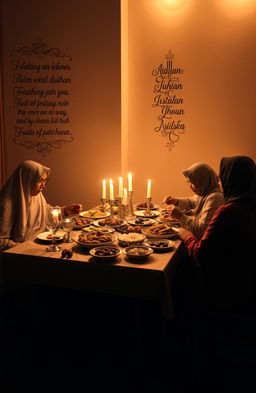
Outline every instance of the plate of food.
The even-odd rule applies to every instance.
[[[160,212],[158,211],[151,210],[148,214],[146,210],[138,210],[134,212],[134,215],[139,217],[150,218],[157,218],[160,214]]]
[[[137,218],[129,220],[128,221],[129,224],[137,226],[137,225],[142,226],[149,226],[155,224],[156,222],[155,220],[150,218],[144,217],[137,217]]]
[[[148,228],[144,228],[142,231],[142,233],[146,235],[149,238],[171,238],[176,236],[178,232],[178,229],[174,227],[172,227],[164,223],[159,223],[161,224],[156,224]]]
[[[116,227],[116,231],[120,232],[121,233],[129,233],[131,232],[142,233],[143,226],[140,226],[136,225],[138,226],[128,224],[124,224],[118,227]]]
[[[79,217],[74,218],[74,229],[80,229],[86,226],[88,226],[92,224],[93,220],[92,218],[83,217],[77,216]]]
[[[90,255],[94,257],[96,260],[101,261],[110,261],[118,257],[122,252],[122,251],[119,247],[111,246],[98,246],[100,247],[93,248],[89,250]]]
[[[126,247],[123,251],[124,253],[129,259],[136,260],[146,259],[148,257],[153,253],[153,249],[147,246],[141,245],[131,245],[133,246]]]
[[[139,244],[143,243],[146,238],[146,237],[144,234],[132,232],[130,233],[125,233],[121,234],[121,233],[117,235],[117,240],[119,245],[123,247],[126,247],[135,244]]]
[[[165,223],[169,225],[174,225],[178,226],[180,225],[178,220],[176,220],[172,217],[171,213],[172,212],[167,209],[168,210],[162,210],[160,214],[159,219],[162,223]]]
[[[111,234],[94,233],[90,233],[81,232],[81,233],[76,235],[74,238],[75,241],[79,246],[87,248],[92,248],[97,246],[108,245],[112,244],[116,241],[116,237],[115,236]]]
[[[110,212],[98,210],[99,209],[90,209],[90,210],[79,213],[79,216],[82,217],[94,219],[102,219],[106,217],[110,216]]]
[[[104,226],[100,227],[97,225],[92,225],[81,228],[83,229],[81,230],[86,233],[96,233],[109,234],[114,232],[116,230],[113,228],[108,226]]]
[[[116,217],[108,217],[104,219],[102,219],[95,221],[94,225],[101,227],[104,226],[110,226],[114,228],[115,228],[125,223],[125,221],[120,219]]]
[[[53,238],[52,231],[46,231],[37,235],[37,239],[44,241],[51,242]],[[66,232],[61,230],[60,230],[58,231],[57,231],[54,237],[55,237],[55,241],[62,241],[66,235]]]
[[[135,207],[138,210],[143,210],[147,209],[147,202],[143,202],[143,203],[136,204]],[[150,203],[150,209],[153,210],[158,210],[159,206],[160,205],[154,204],[151,202]]]
[[[155,251],[153,252],[167,252],[172,251],[175,245],[175,242],[171,240],[167,239],[153,239],[151,240],[147,240],[147,242],[145,244],[150,247]]]

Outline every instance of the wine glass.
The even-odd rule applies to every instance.
[[[67,233],[67,237],[65,238],[65,242],[68,243],[74,242],[73,241],[73,240],[70,236],[70,234],[72,230],[74,227],[74,219],[72,218],[66,218],[62,220],[62,226],[66,233]]]
[[[53,252],[60,251],[60,247],[56,244],[56,238],[55,236],[57,231],[60,227],[61,223],[60,216],[61,218],[61,209],[58,207],[49,207],[47,212],[46,221],[46,228],[52,231],[52,242],[51,246],[47,247],[45,251]]]

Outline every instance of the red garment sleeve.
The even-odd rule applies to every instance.
[[[211,220],[205,232],[201,239],[197,239],[196,237],[189,235],[184,241],[186,247],[188,251],[190,257],[194,259],[199,265],[203,263],[206,259],[217,253],[221,251],[225,237],[226,227],[226,218],[224,219],[225,214],[226,216],[226,206],[223,205],[216,211]]]

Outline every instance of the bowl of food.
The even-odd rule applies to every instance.
[[[108,218],[98,220],[96,223],[95,221],[95,225],[104,226],[110,226],[114,228],[115,228],[123,224],[124,224],[124,220],[120,219],[116,217],[106,217]]]
[[[153,249],[150,247],[143,245],[133,245],[126,247],[123,251],[124,253],[129,259],[136,260],[146,259],[148,257],[153,253]]]
[[[143,243],[146,238],[147,237],[143,234],[134,232],[129,232],[131,233],[121,233],[117,235],[117,239],[118,243],[121,247],[126,247],[132,245],[137,245]]]
[[[173,250],[175,243],[174,241],[167,239],[151,239],[153,240],[148,240],[145,244],[150,247],[155,251],[153,252],[168,252],[172,250]]]
[[[128,219],[128,223],[131,225],[138,226],[148,226],[152,225],[156,223],[156,220],[150,218],[142,217],[137,217],[137,218],[129,220]]]
[[[122,251],[119,247],[111,246],[98,246],[100,247],[91,248],[89,252],[91,256],[100,261],[110,261],[118,257],[122,252]]]
[[[152,226],[148,228],[143,229],[143,234],[145,234],[147,238],[171,238],[177,236],[178,230],[179,229],[170,226],[164,223],[160,224],[157,224]]]
[[[174,225],[178,226],[179,225],[179,221],[173,218],[170,210],[166,209],[168,210],[162,210],[160,215],[159,218],[159,219],[161,223],[165,223],[169,225]]]
[[[103,226],[101,227],[93,225],[89,225],[91,226],[83,227],[81,230],[86,233],[96,233],[109,234],[114,232],[115,230],[114,228],[107,226]]]
[[[120,232],[121,233],[125,233],[127,234],[132,232],[141,233],[143,227],[138,225],[137,225],[124,224],[117,227],[116,226],[116,231]]]
[[[161,213],[157,210],[150,210],[150,212],[149,212],[146,210],[138,210],[134,212],[134,215],[138,217],[151,218],[157,218],[160,214]]]
[[[140,203],[136,205],[135,206],[137,210],[143,210],[147,209],[148,205],[148,203],[146,202],[142,202],[144,203]],[[159,207],[159,205],[153,204],[151,201],[149,205],[151,210],[157,210]]]
[[[80,229],[84,227],[88,226],[92,224],[93,220],[92,218],[85,217],[81,217],[79,216],[75,218],[74,219],[74,229]]]
[[[74,239],[79,246],[87,248],[92,248],[97,246],[108,245],[112,244],[116,241],[116,237],[114,235],[110,234],[104,234],[99,231],[100,232],[92,233],[88,233],[82,232],[74,238]]]
[[[91,210],[81,212],[79,215],[81,217],[85,218],[98,219],[102,219],[106,217],[110,216],[110,212],[103,211],[96,209],[89,209]]]

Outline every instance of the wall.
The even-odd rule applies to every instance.
[[[2,46],[1,50],[3,91],[3,121],[6,177],[23,160],[32,159],[52,168],[51,180],[45,191],[46,198],[53,204],[64,204],[72,202],[81,202],[86,209],[99,203],[101,195],[101,182],[104,177],[118,178],[121,170],[120,155],[120,31],[120,7],[119,0],[100,0],[96,2],[88,0],[76,0],[72,3],[68,0],[1,0]],[[27,114],[20,116],[13,104],[14,96],[14,84],[28,89],[34,87],[46,91],[46,88],[58,90],[65,89],[69,92],[68,101],[68,124],[48,124],[41,127],[55,130],[57,127],[68,128],[70,135],[37,137],[24,136],[15,138],[24,145],[14,143],[16,121],[20,118],[24,120]],[[39,74],[49,78],[47,83],[33,83],[36,72],[32,70],[20,71],[27,79],[31,78],[32,83],[14,83],[13,59],[40,65],[58,63],[70,66],[69,71],[47,71]],[[71,79],[69,84],[59,83],[48,83],[52,74],[62,76]],[[42,54],[42,50],[37,54],[30,54],[39,41],[52,51],[46,55]],[[39,130],[40,126],[33,124],[32,129]],[[48,152],[37,152],[43,148],[48,148]],[[68,55],[73,58],[62,57],[61,52]],[[39,144],[32,146],[31,139]],[[38,97],[30,95],[31,100]],[[56,94],[52,99],[58,101]],[[44,119],[52,117],[45,114]],[[28,123],[22,126],[29,128]],[[30,108],[24,107],[25,112]]]
[[[255,1],[225,0],[186,0],[181,8],[171,10],[163,7],[174,0],[125,0],[122,2],[124,14],[123,19],[127,27],[122,38],[126,46],[125,54],[128,58],[128,72],[126,78],[127,91],[124,109],[125,113],[123,130],[128,148],[126,167],[134,173],[135,200],[145,200],[147,179],[152,178],[153,201],[159,202],[166,193],[174,196],[187,195],[189,190],[182,171],[196,161],[208,162],[217,172],[221,156],[238,155],[248,155],[255,159],[255,134],[256,114],[255,110],[256,88],[256,50],[256,6]],[[173,116],[174,120],[180,118],[186,127],[184,134],[179,135],[180,139],[170,150],[165,147],[168,139],[153,130],[159,125],[156,108],[152,107],[154,95],[153,90],[155,82],[151,71],[166,60],[165,56],[170,49],[174,55],[174,64],[184,70],[184,74],[180,75],[183,89],[177,92],[184,100],[183,107],[186,113],[182,116]]]
[[[255,124],[256,116],[254,108],[256,91],[255,64],[256,24],[256,3],[251,0],[186,0],[181,8],[170,10],[162,6],[175,0],[122,0],[122,58],[120,48],[120,0],[101,0],[94,2],[87,0],[77,0],[73,3],[67,0],[23,0],[2,0],[2,48],[1,52],[4,105],[4,122],[5,172],[7,176],[23,159],[34,159],[52,168],[51,180],[45,193],[48,200],[53,203],[65,204],[74,201],[81,201],[86,209],[98,203],[101,195],[101,179],[112,177],[117,185],[117,178],[121,172],[126,182],[127,171],[133,172],[134,192],[134,201],[145,200],[147,179],[152,178],[153,201],[160,202],[164,194],[182,195],[190,193],[181,171],[197,161],[206,161],[218,171],[220,157],[230,155],[245,154],[255,158]],[[33,148],[28,149],[13,142],[14,134],[13,128],[17,115],[13,105],[13,75],[10,52],[23,46],[32,46],[38,39],[71,55],[72,61],[61,59],[66,64],[71,64],[71,70],[66,73],[71,77],[69,102],[70,128],[73,142],[62,143],[59,148],[52,147],[50,152],[44,155]],[[183,89],[178,92],[184,101],[183,108],[186,113],[180,117],[187,128],[170,150],[166,147],[167,139],[154,129],[159,125],[157,108],[152,107],[155,82],[151,71],[166,61],[165,56],[171,50],[174,57],[174,64],[185,72],[180,77]],[[122,100],[121,95],[120,65],[122,59]],[[43,62],[43,57],[38,57],[37,62]]]

